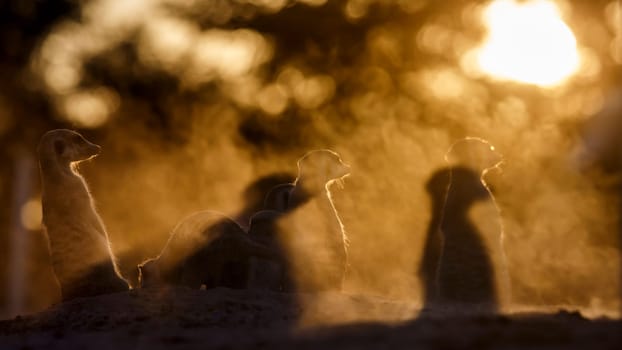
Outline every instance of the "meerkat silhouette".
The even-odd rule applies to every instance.
[[[451,156],[460,163],[440,169],[434,173],[426,184],[426,188],[432,200],[432,215],[425,242],[419,274],[424,286],[424,305],[429,308],[440,305],[475,307],[482,311],[497,312],[501,292],[507,293],[505,257],[502,246],[503,240],[503,228],[496,226],[500,221],[499,212],[489,187],[483,179],[490,169],[497,168],[504,160],[487,141],[475,138],[466,138],[453,144],[444,159],[449,163]],[[492,204],[495,210],[483,212],[484,216],[478,216],[478,206],[487,209],[486,203]]]
[[[101,147],[88,141],[76,132],[64,129],[56,129],[44,134],[38,146],[38,151],[42,189],[42,224],[48,239],[53,269],[60,285],[62,300],[128,290],[128,285],[120,275],[107,233],[100,217],[94,207],[93,199],[83,178],[77,171],[77,163],[88,160],[98,155]]]
[[[462,167],[454,167],[438,170],[429,180],[426,187],[433,201],[433,215],[426,240],[421,273],[426,289],[425,294],[426,304],[430,305],[434,303],[476,305],[494,310],[497,304],[496,289],[494,282],[494,273],[488,250],[480,237],[480,233],[468,217],[469,209],[474,203],[488,198],[488,191],[480,182],[479,174],[470,169]]]
[[[250,219],[248,234],[252,240],[272,249],[275,255],[275,259],[267,259],[259,257],[251,257],[249,261],[249,269],[246,287],[258,289],[263,289],[275,291],[282,291],[291,290],[291,282],[288,277],[289,275],[288,266],[285,259],[284,250],[278,239],[278,229],[276,225],[278,221],[283,215],[283,213],[275,210],[261,210],[253,215]]]
[[[208,288],[222,286],[235,288],[242,287],[238,281],[246,281],[246,276],[236,276],[230,267],[243,265],[251,256],[258,256],[268,259],[274,259],[274,251],[250,239],[248,235],[235,221],[221,213],[207,210],[194,213],[183,219],[174,229],[161,253],[155,258],[149,259],[138,266],[139,282],[140,287],[149,287],[167,285],[181,285],[193,288],[198,288],[204,285]]]
[[[260,221],[259,230],[267,241],[274,240],[271,244],[278,251],[279,261],[283,262],[281,267],[274,270],[284,278],[280,284],[282,289],[288,291],[294,288],[298,290],[341,290],[348,262],[347,251],[347,236],[343,225],[333,203],[330,188],[332,184],[339,183],[350,174],[350,166],[344,163],[336,152],[328,150],[317,150],[308,152],[297,161],[298,175],[294,183],[280,185],[274,188],[266,197],[265,206],[282,214],[263,213],[250,219]],[[268,268],[260,263],[251,267],[255,269]],[[250,236],[255,237],[255,231],[251,229]],[[251,228],[257,225],[251,222]]]
[[[244,205],[239,212],[234,215],[233,218],[243,229],[248,230],[250,222],[250,218],[257,212],[268,208],[265,208],[265,202],[266,194],[274,188],[284,183],[294,182],[295,178],[295,175],[288,173],[280,172],[278,173],[271,173],[260,177],[249,184],[242,193],[242,200]]]

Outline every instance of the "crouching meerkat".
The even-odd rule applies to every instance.
[[[246,271],[241,271],[252,256],[258,256],[268,259],[274,259],[274,251],[250,239],[247,233],[232,219],[218,212],[206,210],[194,213],[185,218],[174,228],[165,246],[157,257],[147,260],[138,266],[139,284],[142,288],[167,285],[181,285],[193,288],[198,288],[204,285],[208,288],[222,286],[235,288],[245,286],[247,278]]]
[[[42,189],[42,224],[48,239],[53,269],[60,285],[63,300],[128,290],[128,285],[120,276],[104,225],[94,206],[93,200],[84,179],[77,171],[77,163],[88,160],[98,155],[101,147],[88,141],[76,132],[64,129],[57,129],[45,133],[39,142],[38,151]]]

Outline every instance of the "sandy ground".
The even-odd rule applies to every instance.
[[[206,291],[174,288],[161,290],[141,290],[81,299],[57,305],[41,313],[0,321],[0,349],[243,349],[432,349],[468,348],[473,349],[580,349],[622,349],[622,322],[605,319],[587,319],[577,312],[560,311],[550,314],[518,314],[506,316],[465,313],[416,312],[414,305],[372,297],[341,294],[290,295],[265,291],[216,289]]]

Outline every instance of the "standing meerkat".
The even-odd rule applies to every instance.
[[[94,207],[93,199],[83,178],[77,171],[77,163],[91,159],[99,154],[101,148],[85,139],[76,132],[64,129],[56,129],[44,134],[38,146],[38,151],[42,189],[42,224],[48,239],[53,269],[60,285],[63,300],[128,290],[128,285],[121,277],[110,245],[108,236],[101,219]]]
[[[477,306],[482,310],[497,311],[498,299],[494,275],[494,266],[490,256],[491,252],[477,226],[470,216],[473,207],[477,202],[488,200],[489,192],[481,182],[478,173],[467,167],[455,166],[438,170],[428,182],[426,188],[432,199],[434,211],[426,240],[420,275],[424,281],[425,291],[424,295],[426,307],[434,307],[438,304],[457,306]]]
[[[274,207],[283,213],[274,225],[275,235],[284,252],[287,268],[295,288],[301,290],[341,290],[348,264],[347,241],[346,231],[334,205],[330,189],[331,185],[337,182],[341,184],[343,179],[350,174],[350,166],[344,163],[336,152],[324,149],[309,152],[298,160],[298,176],[293,184],[277,186],[266,199],[276,198]]]
[[[433,174],[426,185],[427,192],[431,195],[433,212],[424,247],[423,258],[419,272],[424,286],[424,300],[426,308],[433,308],[440,305],[454,309],[476,309],[480,311],[496,313],[511,302],[511,286],[504,246],[504,232],[502,218],[494,196],[487,180],[487,174],[494,170],[499,171],[504,161],[503,156],[486,140],[474,137],[467,137],[453,143],[445,155],[445,160],[448,166],[440,169]]]

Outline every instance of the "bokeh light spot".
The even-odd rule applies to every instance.
[[[323,75],[317,75],[304,80],[297,85],[294,90],[294,96],[299,105],[304,108],[311,109],[319,107],[322,104],[332,98],[335,91],[335,83],[331,76]]]
[[[96,89],[78,92],[68,95],[64,100],[64,109],[68,120],[83,128],[96,128],[101,126],[109,120],[111,114],[116,111],[119,105],[119,96],[113,91],[102,87]]]
[[[491,3],[484,11],[484,19],[489,32],[487,39],[481,48],[477,49],[477,63],[480,70],[490,76],[502,80],[507,80],[547,87],[559,85],[578,70],[580,61],[574,34],[562,19],[559,9],[553,2],[544,0],[535,0],[520,2],[513,0],[498,0]]]
[[[271,115],[275,115],[279,114],[283,112],[287,106],[288,102],[288,96],[286,91],[281,85],[277,84],[269,84],[261,90],[258,96],[258,103],[262,110]]]
[[[253,68],[261,64],[271,58],[272,54],[270,47],[262,35],[250,30],[222,31],[224,30],[208,30],[200,36],[193,51],[192,73],[194,73],[194,79],[201,81],[207,81],[211,80],[214,74],[224,79],[231,79],[239,77],[248,73]]]
[[[198,35],[198,29],[189,22],[173,18],[165,18],[155,19],[147,23],[144,29],[143,37],[140,43],[139,50],[141,59],[156,66],[161,66],[170,71],[175,71],[182,64]]]
[[[22,226],[27,229],[32,231],[41,229],[42,215],[42,208],[40,199],[36,198],[28,201],[22,206],[20,214]]]
[[[461,97],[464,91],[464,85],[461,77],[451,70],[440,70],[426,76],[426,81],[429,82],[431,91],[433,95],[440,99],[448,99]]]
[[[356,20],[364,17],[367,13],[368,5],[369,5],[367,0],[349,0],[346,5],[344,10],[347,17],[352,20]]]
[[[48,67],[44,73],[45,80],[48,86],[57,92],[65,92],[75,87],[79,82],[82,76],[81,72],[76,65],[60,64],[53,64]]]

